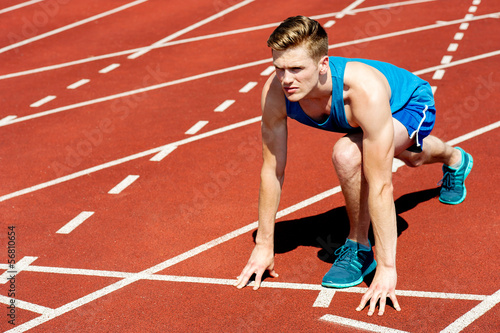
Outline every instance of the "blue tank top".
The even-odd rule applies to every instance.
[[[346,133],[358,131],[360,129],[351,127],[346,120],[343,97],[344,77],[344,73],[347,62],[354,61],[360,62],[373,67],[380,71],[387,79],[391,89],[390,107],[393,114],[403,108],[411,99],[413,103],[423,104],[429,106],[434,106],[434,101],[432,91],[430,85],[425,81],[408,71],[391,64],[379,61],[363,59],[353,59],[338,57],[329,57],[329,63],[332,79],[332,103],[329,117],[325,122],[319,123],[310,118],[302,109],[299,102],[290,102],[286,97],[286,110],[289,117],[309,126],[334,132]]]

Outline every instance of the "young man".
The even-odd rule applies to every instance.
[[[412,167],[428,163],[443,163],[444,180],[439,200],[450,205],[464,201],[466,193],[464,182],[472,167],[472,157],[459,148],[455,149],[429,134],[434,124],[435,114],[433,95],[429,84],[407,71],[386,63],[361,59],[348,59],[328,56],[328,39],[325,30],[315,21],[302,16],[288,18],[273,32],[268,41],[276,71],[265,84],[262,95],[262,122],[263,160],[259,198],[259,223],[255,246],[247,264],[237,279],[236,286],[242,289],[255,273],[255,289],[259,288],[263,273],[267,270],[272,277],[278,276],[274,269],[274,224],[282,187],[287,154],[287,116],[307,125],[330,131],[348,133],[334,145],[332,158],[342,189],[350,222],[350,232],[345,244],[335,252],[339,256],[323,278],[322,285],[326,287],[346,288],[361,283],[364,277],[376,268],[374,278],[368,290],[363,296],[357,310],[361,311],[370,300],[368,315],[372,315],[379,300],[379,316],[384,313],[387,296],[391,299],[397,311],[401,310],[395,295],[396,280],[396,247],[397,235],[392,183],[392,164],[395,156]],[[378,266],[367,235],[371,221],[373,229]]]

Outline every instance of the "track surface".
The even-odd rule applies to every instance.
[[[492,0],[340,1],[193,1],[128,0],[100,1],[4,1],[0,1],[0,140],[0,205],[2,220],[0,235],[1,331],[66,332],[355,332],[359,331],[454,332],[496,332],[500,331],[499,212],[498,206],[500,118],[498,106],[500,87],[500,2]],[[441,171],[438,164],[415,169],[400,166],[394,174],[399,233],[398,252],[398,291],[402,312],[389,308],[382,318],[354,311],[369,281],[348,290],[325,290],[318,285],[333,260],[332,254],[349,232],[343,199],[329,158],[337,135],[314,130],[290,121],[287,174],[276,230],[276,269],[281,277],[267,280],[259,291],[231,287],[251,252],[256,224],[260,158],[259,95],[272,61],[265,40],[283,18],[299,14],[315,17],[328,28],[332,55],[381,59],[408,69],[429,81],[436,91],[437,111],[436,135],[472,153],[475,165],[467,181],[467,201],[457,206],[440,205],[436,197]],[[14,269],[8,267],[9,253],[17,263]],[[6,308],[15,297],[15,310]],[[8,279],[15,269],[15,280]]]

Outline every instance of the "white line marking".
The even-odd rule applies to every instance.
[[[457,43],[450,43],[450,45],[448,47],[447,51],[450,52],[455,52],[458,48],[459,44]]]
[[[99,73],[103,74],[108,73],[117,68],[121,65],[117,63],[114,63],[110,65],[100,70],[99,69]]]
[[[143,48],[143,49],[128,56],[128,59],[135,59],[144,54],[150,51],[155,48],[155,46],[161,45],[182,35],[217,19],[250,3],[256,0],[247,0],[240,3],[230,7],[215,14],[205,19],[177,32],[162,39],[154,43],[149,47]]]
[[[38,257],[25,256],[20,260],[14,264],[14,268],[9,265],[7,267],[7,271],[6,271],[1,275],[0,276],[0,284],[6,284],[10,279],[12,277],[18,274],[22,271],[29,267],[29,265],[35,261]]]
[[[235,101],[236,100],[227,100],[225,101],[215,109],[214,108],[214,112],[223,112],[232,105]]]
[[[431,86],[431,89],[433,93],[433,95],[435,95],[438,87],[436,86]]]
[[[87,23],[93,21],[97,20],[104,17],[118,12],[147,1],[148,0],[138,0],[133,2],[116,8],[102,13],[88,18],[65,26],[31,38],[9,45],[0,49],[0,53],[2,53],[19,47],[42,39],[71,29]]]
[[[55,99],[56,97],[57,96],[49,95],[36,102],[31,104],[30,107],[39,107]],[[19,119],[18,117],[17,119]]]
[[[0,14],[1,14],[18,9],[35,3],[43,1],[44,0],[33,0],[29,1],[22,3],[9,7],[5,8],[0,10]]]
[[[81,275],[85,276],[102,277],[127,278],[135,276],[137,273],[101,270],[55,267],[30,265],[24,269],[26,271],[44,273],[74,275]],[[463,294],[435,292],[403,290],[396,290],[396,296],[423,298],[482,301],[491,295]],[[295,283],[281,282],[265,282],[260,285],[264,288],[320,291],[327,290],[338,292],[356,293],[363,294],[369,289],[366,288],[354,287],[343,289],[327,289],[318,284]],[[236,279],[219,279],[200,277],[178,276],[154,274],[156,275],[142,275],[141,279],[164,281],[192,283],[214,284],[225,285],[234,285]],[[250,226],[244,227],[247,233],[257,227],[256,221],[253,228],[246,228]],[[0,269],[8,269],[8,264],[0,264]],[[241,235],[246,232],[238,234]]]
[[[337,21],[331,20],[327,21],[323,26],[325,28],[329,28],[333,26],[336,22]]]
[[[474,15],[472,14],[466,14],[465,17],[466,20],[470,20],[474,18]]]
[[[338,20],[339,19],[343,17],[347,14],[350,14],[353,9],[364,2],[364,0],[357,0],[355,1],[345,8],[335,16]]]
[[[488,311],[499,303],[500,303],[500,289],[493,294],[494,295],[489,296],[484,300],[472,309],[441,331],[443,333],[449,333],[460,332]]]
[[[194,125],[189,129],[189,130],[184,133],[188,135],[193,135],[197,133],[199,131],[205,126],[208,124],[208,121],[199,121]]]
[[[91,81],[88,79],[82,79],[78,81],[68,86],[67,85],[67,89],[75,89],[82,86],[86,84]]]
[[[473,6],[469,7],[469,8],[468,12],[471,13],[475,13],[477,11],[477,7],[476,6]]]
[[[409,332],[394,329],[364,322],[346,318],[341,317],[333,315],[328,314],[321,317],[320,320],[326,321],[337,324],[342,325],[353,327],[355,328],[373,332],[386,333],[407,333]]]
[[[448,55],[444,55],[441,61],[441,64],[449,64],[451,61],[453,57],[454,56]]]
[[[481,0],[473,0],[473,5],[479,5],[481,2]]]
[[[0,197],[0,202],[8,200],[25,194],[30,193],[62,183],[102,170],[131,161],[137,159],[153,154],[155,154],[170,146],[178,146],[190,143],[196,141],[231,130],[246,126],[261,121],[261,116],[260,116],[243,121],[195,136],[142,152],[109,162],[62,177],[43,183],[7,194]],[[500,127],[500,120],[498,122],[491,124],[465,135],[459,137],[468,139]],[[422,70],[420,74],[428,72],[426,70]]]
[[[123,180],[108,192],[108,194],[119,194],[125,189],[129,186],[139,178],[139,175],[129,175]]]
[[[254,62],[213,71],[185,78],[159,84],[117,94],[103,97],[62,107],[14,119],[8,124],[20,122],[70,110],[81,107],[95,104],[119,98],[163,88],[204,78],[237,70],[254,66],[257,66],[270,61],[270,59],[266,59]],[[0,123],[0,127],[6,125]]]
[[[441,80],[443,77],[445,73],[445,70],[441,69],[438,70],[437,69],[432,78],[434,80]]]
[[[153,156],[150,160],[150,161],[159,162],[162,160],[177,148],[176,146],[170,146],[162,150],[157,154]]]
[[[328,308],[335,294],[335,289],[323,289],[325,290],[321,290],[313,305],[313,307],[319,307]]]
[[[14,119],[18,118],[17,117],[16,115],[11,115],[7,116],[0,120],[0,127],[3,124],[7,124]]]
[[[274,72],[275,71],[275,67],[274,66],[270,66],[265,69],[265,70],[260,73],[261,76],[268,76]]]
[[[83,211],[56,232],[56,233],[61,234],[68,234],[94,214],[94,212],[87,211]]]
[[[239,90],[240,93],[247,93],[252,90],[252,89],[258,85],[258,83],[256,82],[248,82],[244,87]]]
[[[460,24],[459,29],[462,30],[467,30],[469,26],[469,23],[467,22],[463,22],[465,23]]]
[[[442,69],[453,67],[458,65],[465,64],[475,61],[492,57],[500,55],[500,50],[496,50],[498,51],[495,51],[467,58],[451,62],[450,64],[443,64],[425,69],[413,72],[413,74],[418,75],[419,75],[432,72],[437,70]]]
[[[454,39],[455,40],[462,40],[464,36],[464,33],[459,32],[455,34]]]
[[[472,138],[480,135],[487,132],[500,127],[500,121],[494,123],[481,128],[461,136],[451,140],[447,142],[449,145],[453,146],[459,143],[463,142]]]
[[[15,299],[15,304],[16,308],[18,308],[36,313],[42,314],[49,311],[52,311],[53,309],[46,307],[27,302],[17,299]],[[0,303],[6,304],[7,305],[11,304],[11,298],[6,296],[0,295]]]
[[[2,75],[0,75],[0,80],[52,70],[81,64],[125,55],[142,50],[144,48],[136,48],[127,50],[86,58],[65,63],[57,64],[19,72]],[[330,48],[334,48],[357,44],[401,35],[453,25],[470,20],[460,19],[440,24],[435,24],[388,34],[359,39],[353,41],[340,43],[331,45]],[[268,24],[249,28],[235,30],[192,38],[166,43],[162,45],[155,46],[155,48],[160,48],[192,42],[242,33],[278,26],[279,23]],[[425,2],[437,1],[435,0],[417,0],[391,4],[391,8],[397,6]],[[492,18],[498,18],[499,12],[473,17],[474,21]],[[387,5],[378,5],[380,6],[367,7],[355,10],[357,12],[361,12],[373,9],[387,9]],[[329,14],[313,16],[311,18],[318,19],[335,15],[335,13]]]
[[[68,175],[43,183],[8,194],[0,197],[0,202],[16,197],[55,185],[93,173],[102,170],[134,160],[153,154],[155,154],[170,146],[178,146],[186,144],[235,129],[259,122],[261,121],[261,115],[247,120],[229,125],[204,133],[155,148],[128,156],[120,159],[109,162],[87,169]]]

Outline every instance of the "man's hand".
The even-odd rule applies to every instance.
[[[253,288],[255,291],[259,288],[261,283],[262,277],[265,271],[269,272],[270,276],[274,277],[278,277],[278,275],[274,270],[274,252],[273,248],[268,246],[256,245],[253,250],[250,258],[247,264],[237,279],[235,286],[240,289],[246,286],[251,277],[255,272],[255,284]]]
[[[380,316],[384,314],[387,296],[391,299],[394,306],[397,311],[401,311],[400,307],[395,294],[395,288],[397,280],[396,268],[386,268],[378,266],[373,281],[367,291],[362,298],[360,303],[356,310],[360,311],[364,308],[368,301],[370,301],[370,305],[368,315],[371,316],[375,312],[376,304],[380,299],[380,304],[378,314]]]

